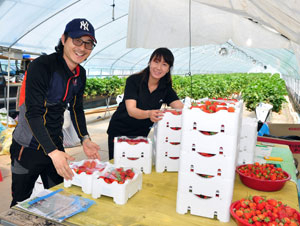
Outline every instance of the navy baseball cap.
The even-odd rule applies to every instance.
[[[76,18],[69,22],[66,26],[64,33],[66,33],[72,38],[78,38],[86,35],[92,38],[95,43],[97,43],[95,36],[95,33],[94,28],[91,23],[87,20],[83,18]]]

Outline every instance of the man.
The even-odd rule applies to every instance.
[[[70,180],[74,175],[68,164],[68,160],[73,160],[75,159],[64,152],[62,127],[64,119],[63,114],[69,103],[70,109],[71,119],[83,146],[83,150],[88,158],[97,159],[101,159],[98,152],[100,147],[92,141],[88,135],[83,107],[83,96],[86,80],[86,73],[84,68],[78,64],[86,60],[97,42],[92,24],[87,19],[74,19],[67,24],[64,33],[55,49],[57,52],[49,55],[43,55],[36,59],[29,65],[26,77],[23,82],[20,100],[24,100],[20,104],[19,122],[13,134],[13,140],[10,148],[12,177],[12,201],[11,206],[30,197],[36,181],[39,175],[41,175],[44,187],[49,188],[63,182],[63,178]]]

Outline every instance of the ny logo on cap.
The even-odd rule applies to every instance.
[[[81,21],[80,24],[80,29],[86,30],[89,31],[88,27],[89,25],[90,24],[86,21]]]

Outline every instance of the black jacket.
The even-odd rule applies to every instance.
[[[18,124],[14,131],[13,136],[16,142],[25,147],[29,147],[38,150],[42,149],[47,154],[56,149],[63,150],[63,137],[62,128],[64,120],[63,116],[68,103],[70,104],[70,108],[71,118],[78,135],[80,138],[87,134],[86,123],[83,108],[83,96],[86,80],[86,73],[84,68],[78,65],[76,69],[76,73],[71,72],[62,56],[62,53],[52,53],[54,54],[41,56],[33,61],[29,66],[25,83],[26,87],[25,96],[25,103],[21,104]]]

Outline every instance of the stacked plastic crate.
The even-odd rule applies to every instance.
[[[178,177],[178,185],[176,211],[181,214],[186,214],[189,210],[191,214],[211,218],[216,218],[224,223],[230,221],[230,206],[232,199],[237,158],[239,134],[242,116],[242,101],[237,102],[227,101],[217,101],[223,105],[215,105],[216,113],[211,113],[211,111],[202,109],[198,105],[191,108],[184,108],[182,115],[182,132],[180,162]],[[230,106],[231,112],[228,112]]]
[[[239,147],[238,160],[238,165],[246,164],[250,164],[254,163],[254,158],[257,140],[257,129],[258,121],[256,118],[244,117],[242,120],[242,126],[241,130]]]
[[[127,167],[132,167],[137,169],[146,174],[150,174],[152,170],[152,143],[150,139],[146,137],[142,137],[142,136],[134,138],[130,138],[125,136],[114,137],[114,164],[118,166]]]
[[[153,135],[154,143],[154,150],[155,166],[156,172],[161,172],[165,171],[173,172],[177,172],[179,167],[179,161],[181,146],[181,126],[182,110],[170,109],[164,109],[164,115],[163,119],[158,122],[154,129],[154,137]]]

